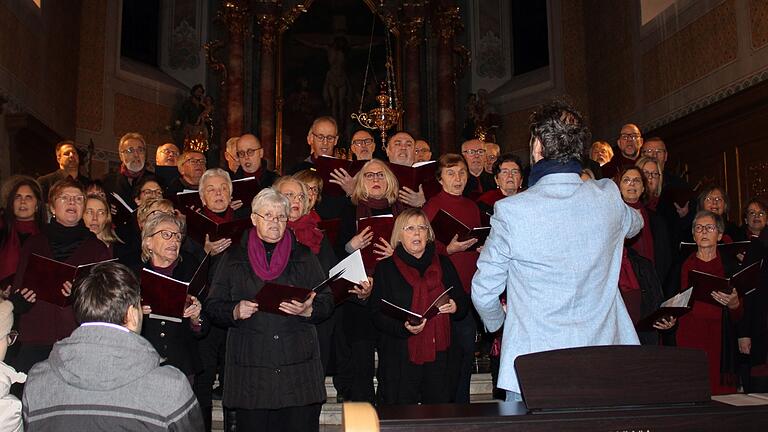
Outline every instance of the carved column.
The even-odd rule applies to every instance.
[[[244,92],[243,88],[244,76],[244,38],[249,34],[249,12],[247,6],[241,1],[231,0],[223,3],[223,10],[218,13],[228,29],[228,40],[227,71],[225,91],[227,100],[226,113],[226,134],[224,140],[234,136],[239,136],[243,134],[244,114]]]
[[[420,110],[421,112],[420,101],[421,88],[420,85],[420,47],[423,39],[421,35],[424,19],[421,15],[422,5],[415,5],[405,11],[406,17],[401,26],[405,42],[404,59],[404,69],[405,75],[404,79],[405,87],[404,91],[405,107],[405,129],[417,136],[421,135],[420,127],[421,121]]]
[[[461,21],[459,7],[449,0],[441,3],[436,10],[434,27],[437,38],[437,93],[438,115],[438,148],[439,154],[443,154],[456,151],[455,81],[453,62],[454,38],[457,29],[461,29]]]
[[[275,87],[276,43],[278,32],[277,24],[279,11],[274,6],[257,14],[256,18],[260,31],[260,67],[259,98],[259,135],[264,152],[265,159],[274,167],[275,160],[275,108],[276,102]]]

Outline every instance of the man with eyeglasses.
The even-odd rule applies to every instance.
[[[79,174],[79,163],[80,161],[78,152],[73,141],[68,140],[57,143],[55,149],[56,159],[60,169],[40,177],[37,180],[40,185],[44,198],[47,198],[49,190],[52,185],[68,176],[78,181],[83,184],[89,183],[89,179]]]
[[[160,180],[162,185],[169,185],[180,175],[177,168],[178,158],[180,154],[179,148],[173,143],[168,142],[161,145],[157,148],[155,162],[155,174]]]
[[[187,150],[179,157],[178,164],[178,169],[180,176],[173,182],[169,185],[166,191],[166,196],[171,197],[175,196],[176,194],[185,190],[198,190],[199,181],[206,169],[206,158],[204,154],[200,152],[191,150]]]
[[[638,126],[630,123],[622,126],[617,142],[620,151],[615,154],[611,161],[602,166],[602,174],[604,178],[613,178],[625,168],[634,166],[636,161],[639,156],[641,148],[643,144],[643,138],[640,130]]]
[[[240,166],[235,173],[233,180],[249,177],[255,177],[259,184],[263,188],[270,187],[278,176],[276,173],[268,169],[266,162],[263,158],[264,151],[259,139],[254,134],[245,134],[239,138],[236,144],[236,149],[235,154],[239,162]]]
[[[125,202],[132,202],[132,196],[133,188],[145,175],[154,175],[153,172],[146,168],[146,142],[143,136],[136,132],[130,132],[121,137],[118,148],[121,161],[119,171],[108,173],[103,179],[104,190],[108,195],[113,192],[118,194]]]
[[[420,139],[416,139],[415,144],[414,154],[414,158],[415,162],[423,162],[432,160],[432,154],[430,146],[428,142],[424,140]]]
[[[376,144],[372,135],[367,130],[359,130],[353,134],[351,139],[350,148],[356,160],[371,160],[373,156],[373,153],[376,148]]]
[[[484,168],[486,172],[493,175],[493,167],[500,153],[500,146],[495,143],[490,143],[486,142],[484,145],[486,151]]]
[[[20,400],[13,395],[9,393],[11,385],[25,382],[27,377],[24,373],[18,372],[12,367],[4,363],[5,358],[8,347],[16,341],[18,334],[15,330],[12,330],[13,322],[13,302],[0,299],[0,429],[6,431],[22,431],[22,405]]]
[[[475,201],[479,196],[488,191],[496,188],[495,182],[493,175],[485,171],[486,155],[485,142],[478,139],[474,139],[463,142],[461,146],[462,155],[466,161],[469,174],[464,190],[463,195]]]
[[[324,116],[314,119],[307,136],[307,142],[310,148],[310,155],[303,161],[293,167],[289,173],[294,174],[305,169],[312,169],[317,158],[324,155],[329,156],[333,156],[338,139],[338,129],[336,120],[332,117],[328,116]]]

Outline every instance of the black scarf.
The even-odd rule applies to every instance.
[[[418,270],[421,276],[423,276],[425,272],[432,262],[432,258],[435,252],[435,246],[434,242],[429,242],[426,246],[425,250],[421,257],[417,258],[406,251],[401,243],[395,248],[395,253],[405,264]]]
[[[52,251],[53,258],[58,261],[64,261],[69,258],[82,242],[94,235],[84,224],[81,219],[76,226],[70,227],[65,227],[53,219],[49,224],[44,226],[43,231],[47,237]]]
[[[572,173],[579,174],[582,168],[580,162],[573,160],[564,163],[554,160],[543,159],[531,166],[531,168],[528,183],[528,187],[535,185],[541,178],[547,175],[557,173]]]

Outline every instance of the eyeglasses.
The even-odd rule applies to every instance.
[[[307,197],[304,193],[299,193],[297,194],[293,192],[288,192],[286,193],[282,193],[282,195],[286,197],[289,201],[293,201],[295,199],[303,200]]]
[[[658,155],[666,153],[666,149],[646,149],[642,150],[642,153],[647,156],[658,156]]]
[[[178,156],[179,154],[179,152],[171,149],[164,149],[159,151],[167,156]]]
[[[60,195],[55,199],[59,202],[63,204],[71,203],[82,204],[84,203],[85,197],[82,195],[73,196],[71,195]]]
[[[311,186],[307,185],[307,188],[308,192],[315,194],[317,194],[319,190],[319,187],[317,186]]]
[[[634,177],[636,178],[622,178],[621,181],[624,185],[641,184],[642,184],[642,179],[638,177]]]
[[[275,216],[270,213],[263,215],[254,212],[253,214],[254,214],[260,217],[264,220],[268,222],[275,222],[284,223],[288,220],[288,216],[283,214],[282,214]]]
[[[706,202],[713,203],[721,203],[725,200],[721,197],[715,197],[707,196],[705,199]]]
[[[660,178],[660,173],[656,172],[643,171],[644,174],[647,178],[652,179],[656,179]]]
[[[713,224],[701,225],[703,224],[696,224],[694,228],[695,232],[698,233],[708,232],[709,233],[715,232],[717,230],[717,226]]]
[[[367,172],[363,174],[363,177],[367,180],[373,180],[375,179],[382,180],[385,178],[385,174],[382,170],[378,172]]]
[[[152,237],[158,234],[165,240],[169,240],[172,238],[176,239],[175,240],[180,242],[182,239],[182,233],[180,232],[175,232],[167,230],[160,230],[150,235],[150,237]]]
[[[97,210],[93,209],[86,209],[84,213],[85,213],[86,216],[90,216],[91,217],[95,215],[101,216],[105,216],[107,213],[107,211],[102,209]]]
[[[416,148],[414,151],[415,154],[430,153],[431,153],[431,149],[429,148]]]
[[[162,189],[145,189],[140,191],[141,196],[162,196],[163,192]]]
[[[764,217],[766,216],[766,212],[762,211],[757,211],[751,210],[747,212],[748,217],[756,217],[754,216]]]
[[[7,337],[8,345],[9,346],[13,345],[16,341],[19,335],[19,332],[15,330],[12,330],[8,333]]]
[[[368,138],[366,139],[354,140],[352,141],[352,145],[359,146],[367,145],[371,145],[375,142],[374,141],[372,138]]]
[[[237,151],[236,154],[238,158],[251,157],[255,155],[257,151],[262,150],[261,146],[260,148],[253,148],[242,151]]]
[[[637,134],[620,134],[619,138],[622,140],[627,140],[636,141],[641,139],[642,137],[641,135]]]
[[[207,160],[198,158],[199,159],[188,159],[184,162],[185,164],[188,163],[192,165],[205,165]]]
[[[336,140],[338,136],[332,135],[322,135],[312,132],[312,134],[315,138],[316,139],[321,142],[332,142]]]
[[[502,169],[498,172],[503,176],[510,176],[520,175],[521,171],[518,169]]]
[[[423,232],[428,232],[429,228],[429,225],[425,225],[421,224],[423,225],[411,225],[404,227],[403,226],[403,231],[408,232],[406,233],[412,234],[416,232],[417,230]]]
[[[145,154],[145,148],[143,147],[130,147],[120,151],[121,154],[132,154],[136,153],[137,154]]]
[[[478,155],[479,156],[483,155],[486,153],[485,149],[468,149],[470,150],[465,150],[461,152],[463,153],[472,156]]]
[[[488,154],[486,157],[488,161],[495,161],[498,157],[497,155],[493,154]]]

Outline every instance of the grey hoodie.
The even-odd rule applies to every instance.
[[[23,397],[23,408],[25,431],[111,431],[120,430],[143,431],[203,431],[203,424],[200,409],[186,377],[178,370],[169,366],[159,367],[159,356],[149,342],[139,335],[103,325],[80,326],[67,338],[55,344],[48,360],[37,364],[30,370]]]

